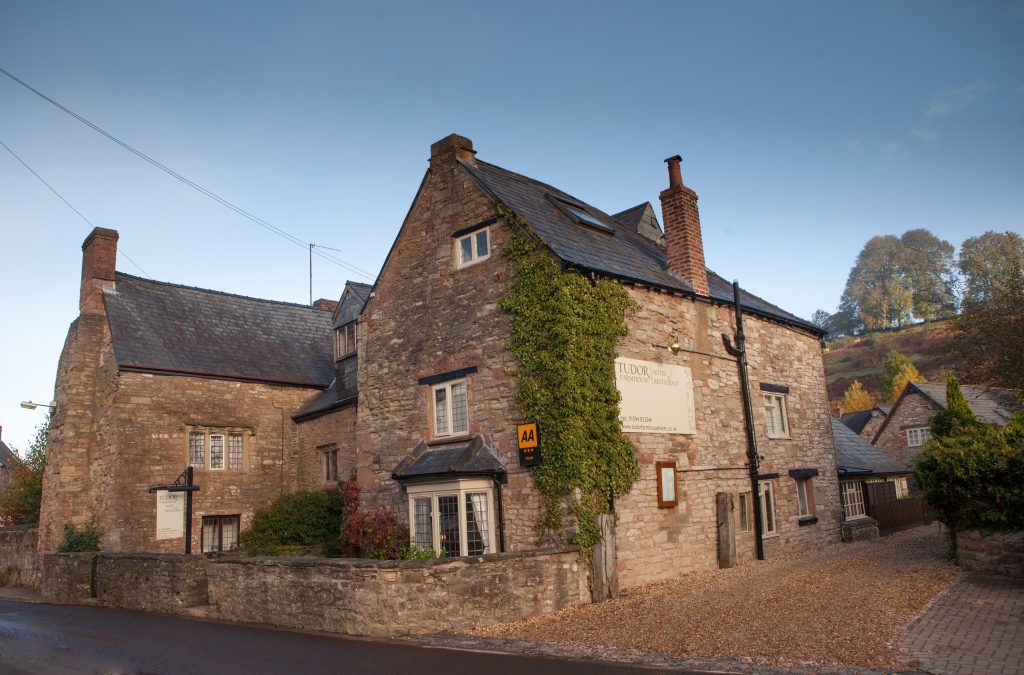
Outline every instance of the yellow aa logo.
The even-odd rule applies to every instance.
[[[517,428],[518,440],[518,448],[523,449],[537,448],[538,444],[538,440],[537,427],[536,423],[519,424]]]

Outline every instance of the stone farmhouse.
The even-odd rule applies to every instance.
[[[668,425],[624,414],[657,399],[655,382],[621,383],[624,432],[637,449],[641,475],[625,498],[616,499],[615,550],[620,585],[628,587],[716,565],[722,517],[728,520],[739,560],[754,557],[754,500],[759,501],[765,556],[818,547],[839,540],[842,512],[820,343],[823,334],[815,326],[750,293],[741,293],[760,469],[758,494],[752,494],[738,362],[722,343],[735,332],[732,285],[705,267],[696,192],[683,184],[678,156],[669,160],[669,186],[660,193],[664,232],[649,202],[611,215],[562,190],[477,159],[471,140],[454,134],[432,145],[429,167],[374,285],[348,284],[337,304],[321,300],[312,307],[250,298],[132,277],[115,271],[117,232],[97,228],[84,242],[80,313],[69,331],[57,377],[40,532],[40,551],[54,550],[64,523],[96,522],[106,550],[181,551],[182,539],[157,539],[154,498],[146,487],[171,481],[190,463],[201,491],[194,493],[193,544],[196,552],[231,548],[258,508],[278,493],[300,486],[324,486],[356,476],[369,505],[384,507],[406,524],[415,543],[455,557],[535,548],[542,501],[529,469],[519,464],[517,424],[525,422],[515,407],[515,360],[508,350],[511,317],[498,307],[513,267],[501,252],[516,226],[499,215],[499,203],[524,221],[544,251],[565,269],[620,282],[639,305],[618,348],[618,364],[665,373]],[[730,495],[734,510],[724,514],[715,509],[719,493]]]
[[[876,432],[871,442],[876,447],[887,454],[907,470],[912,470],[924,442],[931,436],[930,425],[932,418],[946,406],[946,385],[941,383],[909,382]],[[1021,403],[1015,392],[1006,389],[969,385],[959,385],[973,413],[982,421],[999,426],[1006,426],[1021,408]]]
[[[872,410],[843,413],[838,417],[846,426],[870,443],[885,419],[891,411],[892,405],[875,406]]]

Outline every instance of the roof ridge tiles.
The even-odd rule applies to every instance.
[[[328,313],[333,310],[321,309],[307,304],[262,298],[235,293],[177,283],[145,278],[118,271],[115,273],[117,279],[126,278],[134,281],[206,293],[264,303],[287,306]]]

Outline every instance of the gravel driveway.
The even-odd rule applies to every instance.
[[[729,569],[700,572],[675,580],[631,589],[618,599],[569,609],[552,616],[480,629],[474,635],[539,641],[567,648],[631,650],[660,653],[674,657],[739,657],[757,664],[795,667],[802,665],[853,665],[871,668],[906,668],[895,648],[907,624],[924,609],[930,600],[959,577],[959,570],[946,557],[948,547],[937,524],[870,541],[836,545],[812,553],[782,557]]]

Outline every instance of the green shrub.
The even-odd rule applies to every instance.
[[[266,507],[257,512],[250,527],[240,535],[240,545],[251,555],[274,555],[283,551],[285,547],[302,546],[320,546],[336,540],[342,527],[346,510],[346,500],[340,488],[322,490],[300,490],[284,494],[276,498]]]
[[[917,461],[915,475],[922,488],[926,502],[934,509],[938,519],[948,527],[953,536],[959,530],[1011,531],[1024,529],[1024,411],[1005,430],[978,422],[965,426],[953,425],[955,433],[947,436],[935,436],[926,443]]]
[[[100,550],[100,533],[94,528],[92,524],[85,524],[80,531],[72,524],[68,523],[64,527],[62,540],[58,547],[58,551],[63,553],[74,552],[94,552]]]

